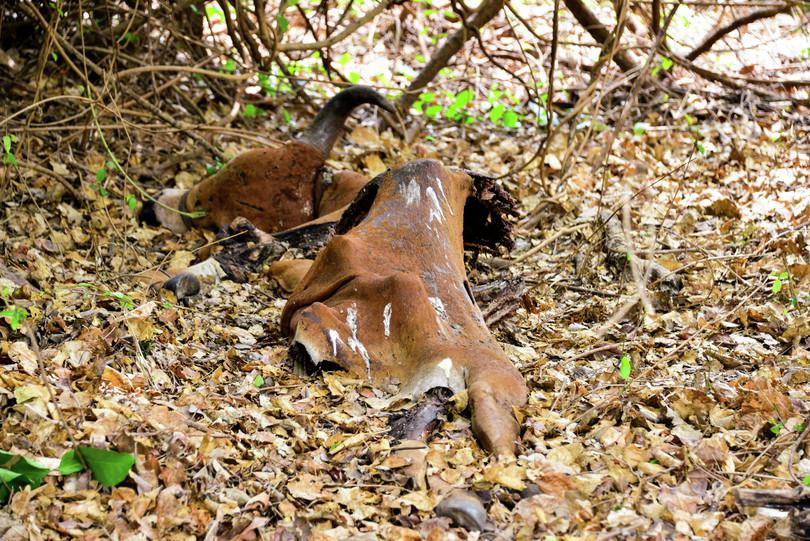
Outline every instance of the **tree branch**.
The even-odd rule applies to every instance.
[[[345,39],[361,27],[381,13],[391,5],[394,0],[383,0],[360,18],[355,21],[340,32],[332,35],[323,40],[307,43],[280,43],[276,49],[280,52],[314,50],[327,48]]]
[[[419,93],[438,73],[474,34],[471,30],[477,31],[493,18],[502,8],[505,0],[484,0],[472,17],[445,40],[429,61],[411,83],[405,93],[397,101],[396,106],[404,115],[416,100]]]
[[[580,24],[598,43],[603,44],[607,42],[610,38],[610,32],[607,28],[586,5],[582,0],[564,0],[565,4]],[[636,61],[625,51],[621,50],[617,50],[613,57],[614,62],[619,66],[622,71],[627,72],[633,71],[637,69]]]
[[[704,38],[703,42],[690,52],[685,58],[692,61],[704,53],[709,51],[714,44],[732,31],[762,19],[769,18],[781,13],[789,11],[791,7],[789,4],[769,8],[755,11],[734,20],[728,24],[717,29]]]

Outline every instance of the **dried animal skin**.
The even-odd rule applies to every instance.
[[[371,182],[345,214],[339,229],[349,228],[329,241],[289,300],[282,315],[282,330],[293,337],[293,343],[305,349],[312,363],[332,362],[377,384],[399,383],[403,391],[420,394],[434,387],[447,387],[456,392],[468,389],[472,411],[473,428],[484,447],[499,455],[513,455],[519,429],[511,408],[525,404],[527,391],[522,377],[489,332],[468,289],[463,258],[465,205],[476,195],[475,180],[465,172],[451,172],[436,161],[414,161]],[[493,229],[492,224],[479,224],[482,230]]]

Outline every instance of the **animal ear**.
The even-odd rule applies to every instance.
[[[484,248],[496,251],[501,245],[508,250],[514,246],[513,233],[513,218],[518,214],[515,208],[515,200],[496,181],[494,177],[468,170],[460,170],[472,178],[472,192],[465,204],[464,215],[463,234],[465,245]]]
[[[374,202],[378,193],[380,184],[392,174],[389,168],[387,171],[378,175],[366,184],[360,191],[344,212],[335,228],[335,234],[344,234],[357,225],[365,218]]]

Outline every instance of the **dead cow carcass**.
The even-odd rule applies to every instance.
[[[344,172],[336,175],[335,182],[325,185],[322,181],[322,169],[328,156],[348,117],[355,108],[363,104],[373,104],[390,112],[394,111],[393,106],[372,88],[356,86],[344,90],[332,97],[301,136],[279,147],[250,150],[238,156],[218,172],[187,191],[176,189],[165,190],[157,199],[158,203],[146,202],[141,213],[141,220],[151,225],[162,225],[178,233],[194,227],[222,228],[238,217],[245,218],[262,231],[269,232],[279,231],[300,225],[350,202],[355,192],[365,183],[365,179],[356,173]],[[204,216],[192,219],[189,214],[200,211]]]
[[[363,189],[344,214],[336,230],[286,304],[282,316],[282,330],[292,336],[293,346],[305,352],[311,364],[332,363],[378,384],[398,383],[403,391],[417,395],[436,387],[446,387],[456,392],[468,389],[473,429],[485,448],[499,455],[513,455],[519,430],[512,408],[525,404],[527,391],[522,377],[490,334],[472,296],[466,277],[463,254],[465,243],[492,245],[511,242],[505,213],[512,209],[509,197],[490,179],[448,169],[434,161],[416,161],[377,177]]]

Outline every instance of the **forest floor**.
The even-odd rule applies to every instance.
[[[522,279],[527,294],[492,331],[529,385],[529,404],[519,412],[523,429],[519,458],[500,462],[479,449],[464,412],[454,412],[428,444],[428,475],[479,492],[489,513],[489,531],[467,532],[434,515],[437,493],[411,488],[387,431],[389,416],[413,405],[340,371],[303,379],[292,373],[278,318],[286,298],[268,276],[257,272],[247,283],[212,283],[187,302],[176,302],[150,288],[159,269],[183,269],[216,240],[213,232],[193,231],[181,236],[137,223],[131,192],[105,153],[105,144],[152,194],[161,186],[189,187],[217,166],[212,155],[182,131],[162,125],[120,123],[103,144],[89,122],[77,128],[31,124],[25,139],[9,144],[18,165],[0,168],[3,187],[0,347],[0,450],[33,459],[52,471],[41,486],[17,491],[0,511],[2,539],[110,538],[149,539],[627,539],[741,539],[790,538],[788,513],[740,507],[734,496],[736,488],[778,489],[810,484],[810,439],[806,439],[810,385],[810,127],[799,111],[762,112],[689,94],[681,100],[649,102],[618,132],[608,157],[602,152],[613,130],[598,128],[566,164],[565,150],[581,141],[575,135],[550,147],[544,167],[554,195],[543,195],[536,163],[503,182],[521,205],[515,250],[469,258],[468,272],[474,287]],[[503,174],[532,157],[538,128],[527,122],[513,129],[431,120],[407,143],[390,130],[378,133],[373,110],[357,113],[329,165],[372,174],[415,158],[436,158],[446,164]],[[211,103],[205,113],[227,155],[288,137],[310,117],[288,104],[265,116],[231,115],[230,105]],[[86,473],[59,475],[60,457],[77,443],[135,454],[136,464],[122,485],[104,489]],[[651,258],[681,279],[679,291],[608,266],[598,216],[604,208],[625,223],[628,262]],[[31,95],[19,88],[10,95],[6,113],[22,109]]]

